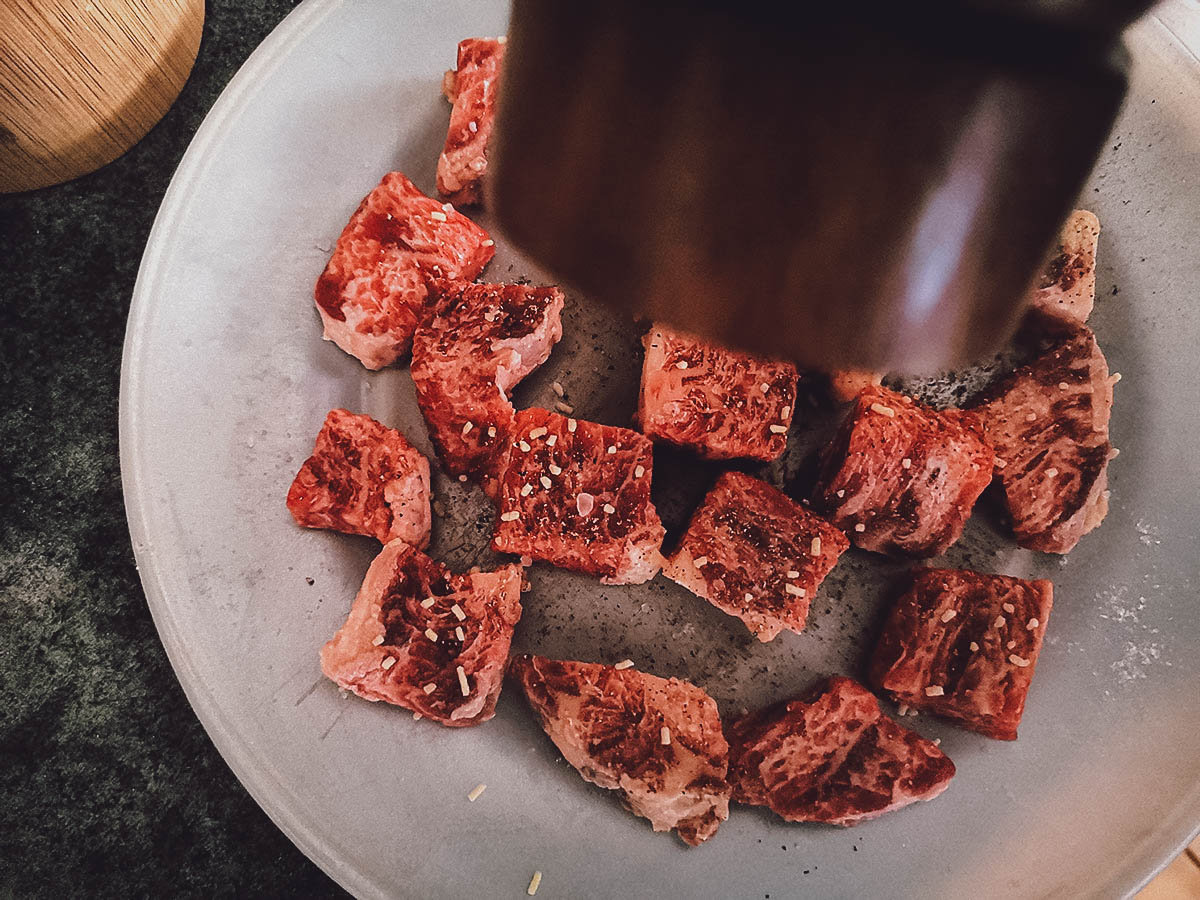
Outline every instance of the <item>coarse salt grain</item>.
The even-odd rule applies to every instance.
[[[447,217],[445,212],[438,210],[440,211],[434,211],[430,213],[430,217],[435,220],[443,222],[447,221]]]
[[[530,484],[525,484],[522,488],[520,492],[521,496],[524,497],[528,496],[533,490],[533,486]]]
[[[821,541],[819,536],[813,538],[811,542],[811,555],[821,555]]]
[[[681,370],[684,370],[688,368],[688,362],[685,360],[681,360],[676,363],[676,367]]]
[[[487,433],[490,438],[494,438],[497,434],[497,430],[495,426],[488,426]]]
[[[908,469],[911,468],[912,462],[910,458],[904,458],[901,460],[901,464],[904,469]]]
[[[548,467],[549,472],[553,475],[557,476],[561,475],[563,471],[562,467],[552,463]]]
[[[1037,414],[1033,412],[1029,412],[1026,417],[1026,421],[1031,423],[1037,421]]]
[[[872,403],[870,410],[889,417],[895,417],[895,411],[891,407],[876,403]]]
[[[460,621],[465,621],[466,617],[466,614],[458,603],[454,603],[451,607],[451,611],[456,618]]]
[[[542,475],[539,480],[542,486],[548,491],[552,486],[551,480],[548,476]]]
[[[790,583],[785,585],[785,591],[787,594],[802,598],[806,595],[806,590]]]
[[[490,239],[486,239],[480,243],[483,246],[494,246],[494,240]]]
[[[1007,613],[1011,614],[1015,612],[1015,606],[1011,603],[1002,603],[1002,609]]]
[[[745,592],[744,597],[745,602],[749,603],[753,601],[754,597],[753,593],[749,592]]]
[[[540,427],[535,428],[530,431],[528,436],[530,440],[534,440],[543,436],[548,432],[548,428],[539,426]]]
[[[994,466],[999,469],[1003,469],[1007,466],[1007,462],[1003,458],[996,457],[994,460]]]
[[[864,523],[857,523],[854,527],[855,532],[861,533],[866,531],[866,527]]]
[[[423,718],[422,714],[418,712],[413,712],[412,717],[414,721],[418,721]]]
[[[1058,388],[1061,390],[1068,390],[1069,386],[1067,382],[1061,380],[1058,384]]]
[[[468,128],[471,133],[477,133],[478,129],[478,125],[476,121],[472,120],[468,122]]]
[[[510,522],[518,520],[520,517],[520,512],[516,510],[503,513],[499,517],[502,522]]]
[[[578,514],[582,516],[586,516],[590,514],[594,507],[594,497],[590,494],[586,492],[580,492],[576,498],[576,506]]]
[[[420,604],[422,608],[427,609],[431,608],[436,602],[436,597],[431,596],[423,600]]]
[[[1111,375],[1109,379],[1109,384],[1114,385],[1122,379],[1122,375],[1119,371]]]
[[[786,426],[777,424],[773,424],[769,426],[770,432],[777,434],[782,434],[787,432],[788,430]]]
[[[553,392],[560,398],[564,397],[565,393],[563,386],[558,381],[554,381],[551,385]]]
[[[791,406],[786,405],[781,408],[780,413],[780,418],[786,420],[790,416],[791,412]]]
[[[793,570],[795,569],[786,571],[786,578],[792,579],[800,577],[801,573],[799,570]]]
[[[384,643],[385,639],[384,635],[381,634],[376,636],[372,641],[372,645],[376,646],[380,646]]]
[[[1011,650],[1015,648],[1016,644],[1016,640],[1011,640],[1006,643],[1006,648]]]
[[[479,798],[486,789],[487,785],[483,783],[480,783],[468,793],[467,798],[469,802],[473,802]]]
[[[844,498],[845,494],[845,490],[844,489],[840,489],[836,492],[836,496],[840,499],[840,498]]]
[[[768,393],[770,388],[769,384],[764,382],[760,384],[760,389],[763,394]]]
[[[571,433],[575,432],[577,428],[577,421],[573,418],[569,418],[567,424],[568,431]]]
[[[1027,623],[1027,630],[1035,630],[1040,624],[1039,620],[1035,617],[1029,619]]]
[[[1018,667],[1027,667],[1030,665],[1030,661],[1015,654],[1011,654],[1008,658],[1012,664]]]
[[[1048,478],[1054,478],[1058,473],[1058,469],[1054,467],[1047,468],[1045,473]]]
[[[948,609],[942,614],[941,619],[942,623],[947,623],[954,619],[957,615],[957,611],[953,609]]]
[[[661,729],[660,734],[660,743],[665,746],[671,744],[671,733],[669,727],[664,725]]]
[[[940,685],[931,685],[926,687],[924,691],[926,696],[929,697],[944,696],[944,687]]]
[[[603,511],[607,514],[612,514],[616,511],[614,506],[608,502],[603,505]]]
[[[633,667],[634,665],[633,661],[627,658],[618,662],[614,665],[614,669],[621,670]]]
[[[617,447],[614,445],[609,445],[606,452],[610,455],[614,455],[617,451]]]
[[[535,871],[529,883],[527,890],[527,896],[534,896],[538,891],[542,878],[542,871]]]
[[[526,453],[530,452],[531,448],[530,444],[524,440],[519,440],[518,446],[521,451]]]
[[[424,685],[423,689],[424,693],[428,695],[432,693],[436,690],[436,683],[431,682]]]
[[[979,646],[977,642],[973,641],[969,645],[969,649],[973,652],[979,651]]]
[[[472,429],[474,427],[472,422],[468,421],[462,426],[462,433],[465,437]]]
[[[571,414],[574,410],[573,406],[562,401],[557,401],[554,405],[557,411],[564,414]],[[568,426],[569,431],[574,432],[575,428],[571,426],[569,421]]]
[[[464,474],[460,474],[458,477],[458,481],[461,483],[465,483],[467,480],[467,476]]]
[[[381,667],[385,670],[388,670],[395,665],[396,661],[395,657],[388,656],[383,659],[381,663]]]
[[[470,692],[470,689],[466,674],[463,666],[459,665],[456,669],[461,692],[464,697],[469,696]]]
[[[437,632],[431,628],[427,628],[424,632],[425,636],[432,642],[437,643],[439,638]]]
[[[907,715],[909,708],[906,704],[900,704],[897,711],[898,716],[903,717]]]
[[[997,629],[997,630],[1002,628],[1006,625],[1007,619],[1001,615],[997,616],[993,623],[993,627]]]
[[[547,437],[546,442],[547,447],[553,447],[557,444],[558,438],[558,434],[552,434]],[[552,469],[557,467],[551,466]]]
[[[465,634],[461,626],[455,626],[455,632],[456,638],[461,642],[465,642]]]
[[[693,564],[697,567],[701,567],[707,564],[709,560],[708,560],[707,556],[696,557],[693,561]]]
[[[645,467],[639,464],[635,467],[634,472],[634,477],[640,479],[645,473]]]

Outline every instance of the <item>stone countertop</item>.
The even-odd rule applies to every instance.
[[[175,106],[144,140],[113,164],[71,183],[0,200],[0,593],[0,897],[114,896],[119,897],[346,896],[271,823],[226,767],[183,696],[152,623],[132,556],[120,484],[117,425],[118,390],[125,323],[140,258],[158,206],[181,156],[208,109],[248,55],[294,5],[296,0],[208,0],[204,36],[194,71]]]

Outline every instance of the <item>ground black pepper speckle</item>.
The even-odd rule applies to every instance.
[[[0,310],[0,397],[0,674],[0,897],[220,897],[247,896],[328,897],[346,896],[283,837],[240,786],[207,739],[175,679],[150,619],[134,565],[123,508],[117,453],[118,381],[126,315],[140,257],[157,208],[180,157],[211,104],[250,52],[295,4],[294,0],[208,0],[205,33],[195,70],[173,110],[137,147],[105,169],[66,185],[0,199]]]

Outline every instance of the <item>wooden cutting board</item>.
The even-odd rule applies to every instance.
[[[131,147],[167,112],[189,75],[198,50],[204,18],[204,0],[5,0],[0,3],[0,192],[22,191],[65,181],[101,167]]]

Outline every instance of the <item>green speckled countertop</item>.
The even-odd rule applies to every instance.
[[[247,56],[293,6],[295,0],[208,0],[204,36],[194,71],[175,106],[143,141],[116,162],[73,183],[0,199],[0,706],[0,897],[320,897],[345,895],[279,832],[226,768],[183,696],[152,624],[132,556],[120,484],[117,432],[118,387],[125,323],[138,265],[155,214],[178,161],[210,106]]]

